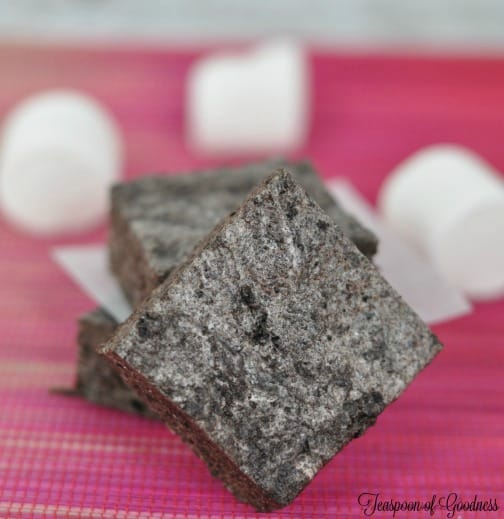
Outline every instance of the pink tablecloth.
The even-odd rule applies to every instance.
[[[252,508],[236,501],[182,442],[160,424],[48,393],[48,387],[70,385],[75,372],[75,317],[94,306],[50,260],[47,251],[56,242],[38,241],[19,234],[1,223],[0,236],[0,517],[164,518],[173,517],[256,517]],[[453,517],[504,517],[504,302],[477,305],[473,315],[434,328],[446,347],[436,360],[378,420],[377,425],[333,459],[292,505],[269,517],[362,517],[358,496],[364,492],[379,493],[382,500],[424,500],[454,492],[464,499],[497,499],[500,512],[456,513]],[[311,156],[325,177],[344,173],[372,201],[386,172],[401,159],[419,147],[435,141],[455,141],[472,147],[504,172],[504,59],[468,59],[343,55],[314,53],[314,117],[309,143],[299,154]],[[184,146],[182,128],[184,77],[195,52],[148,50],[64,50],[0,45],[0,116],[17,100],[33,91],[52,86],[74,86],[91,92],[110,106],[124,129],[127,145],[128,176],[154,170],[174,171],[209,163],[189,154]],[[67,242],[89,242],[104,238],[104,228]],[[427,512],[401,512],[395,517],[429,517]],[[375,512],[377,517],[392,517],[391,512]],[[447,511],[437,510],[434,517],[446,517]]]

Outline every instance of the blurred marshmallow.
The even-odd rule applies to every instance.
[[[189,145],[195,149],[209,153],[249,153],[294,150],[304,143],[308,130],[309,106],[309,73],[306,56],[301,46],[293,41],[279,40],[260,45],[247,54],[216,54],[199,60],[189,73],[187,104],[187,126]]]
[[[397,167],[383,185],[379,197],[379,207],[388,224],[430,258],[434,265],[443,276],[475,299],[490,299],[504,294],[504,182],[489,164],[473,153],[459,146],[451,145],[435,145],[418,152]]]
[[[120,176],[122,157],[121,139],[115,123],[107,111],[89,96],[70,90],[54,90],[32,96],[13,109],[4,123],[0,152],[0,196],[2,209],[7,218],[22,228],[35,234],[46,235],[59,234],[84,230],[98,223],[106,213],[108,205],[108,188]]]

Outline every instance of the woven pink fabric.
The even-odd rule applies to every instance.
[[[74,378],[76,317],[94,306],[49,259],[48,250],[57,242],[32,239],[0,223],[0,518],[222,518],[257,517],[252,508],[235,500],[179,439],[158,423],[47,393],[50,386],[69,386]],[[456,513],[454,517],[504,517],[504,302],[477,305],[473,315],[434,328],[446,348],[399,399],[380,416],[376,425],[331,461],[291,506],[268,517],[358,517],[364,514],[357,497],[364,492],[380,493],[381,499],[426,500],[456,491],[462,499],[497,499],[500,512]],[[472,147],[504,172],[504,59],[468,59],[313,54],[314,125],[307,147],[298,153],[312,157],[323,175],[347,175],[371,201],[385,175],[398,161],[421,146],[438,141],[453,141]],[[0,115],[27,94],[51,86],[70,86],[86,90],[109,105],[123,127],[127,144],[128,175],[160,170],[175,171],[210,164],[199,157],[191,156],[184,147],[182,118],[185,73],[196,52],[151,50],[93,50],[0,46]],[[84,243],[104,239],[104,229],[62,243]],[[399,512],[396,517],[430,517],[427,512]],[[393,517],[390,512],[375,512],[376,517]],[[446,517],[446,511],[437,510],[434,517]]]

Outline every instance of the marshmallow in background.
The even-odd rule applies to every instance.
[[[119,178],[122,160],[122,148],[119,132],[113,120],[106,110],[89,96],[70,90],[55,90],[32,96],[16,107],[5,120],[0,150],[0,191],[1,207],[6,217],[22,228],[35,234],[46,235],[58,234],[84,230],[98,223],[106,213],[108,205],[108,190],[111,184]]]
[[[215,54],[201,59],[193,66],[188,78],[187,111],[187,131],[190,146],[197,150],[209,153],[249,153],[294,150],[304,143],[308,130],[309,108],[309,72],[306,55],[301,46],[294,41],[280,40],[263,44],[244,54]]]
[[[412,243],[431,260],[440,273],[448,280],[475,299],[490,299],[504,294],[504,182],[489,164],[473,153],[459,146],[451,145],[435,145],[418,152],[398,166],[383,185],[379,197],[379,206],[386,222],[404,238]]]

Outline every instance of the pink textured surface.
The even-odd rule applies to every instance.
[[[164,518],[179,517],[256,517],[254,510],[234,499],[180,440],[158,423],[93,406],[83,401],[48,394],[47,387],[70,385],[74,377],[76,316],[94,306],[50,260],[47,252],[56,241],[38,241],[23,235],[0,223],[0,517]],[[477,494],[482,498],[496,498],[502,508],[498,513],[456,514],[465,517],[504,516],[504,301],[477,305],[473,315],[434,328],[446,348],[398,400],[379,417],[377,425],[335,457],[291,506],[268,517],[362,517],[356,497],[363,492],[379,492],[383,498],[424,500],[453,491],[470,500]],[[504,60],[350,56],[314,53],[314,117],[310,141],[300,154],[312,157],[324,176],[344,174],[372,201],[389,168],[420,146],[437,141],[455,141],[472,147],[504,172]],[[0,115],[25,95],[50,86],[73,86],[89,91],[110,106],[123,128],[127,144],[128,175],[157,170],[173,171],[210,163],[190,154],[182,141],[183,90],[185,73],[196,52],[148,50],[92,50],[19,47],[0,46]],[[83,243],[105,238],[104,228],[87,235],[57,242]],[[428,517],[428,513],[402,513],[395,517]],[[390,513],[375,513],[378,517],[391,517]]]

